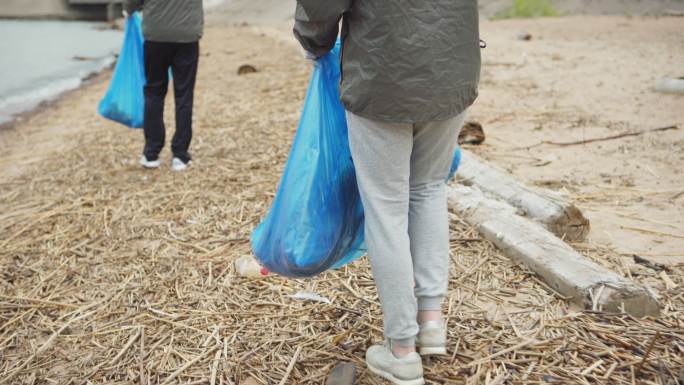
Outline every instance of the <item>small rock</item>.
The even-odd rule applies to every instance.
[[[521,32],[523,33],[518,34],[517,39],[523,41],[529,41],[532,39],[532,35],[530,33],[526,32]]]
[[[258,72],[256,68],[253,65],[247,64],[239,66],[238,71],[237,70],[238,75],[244,75]]]

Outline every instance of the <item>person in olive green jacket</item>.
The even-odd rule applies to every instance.
[[[342,23],[341,84],[341,99],[347,111],[349,141],[366,218],[365,235],[374,278],[384,315],[385,343],[370,347],[365,355],[369,370],[399,385],[417,385],[425,383],[420,355],[447,354],[447,334],[441,311],[448,284],[449,234],[445,183],[466,111],[477,97],[480,67],[477,0],[420,0],[404,1],[382,0],[297,0],[294,32],[309,58],[318,58],[332,49],[338,36],[340,19]]]
[[[159,155],[165,143],[165,129],[163,116],[164,102],[168,87],[170,67],[173,77],[176,113],[176,130],[171,143],[171,149],[173,153],[172,169],[179,171],[185,169],[192,162],[189,150],[192,134],[192,122],[194,91],[199,57],[199,44],[203,31],[204,17],[202,0],[125,0],[124,9],[129,15],[138,10],[143,10],[144,59],[146,82],[144,91],[145,99],[144,125],[145,145],[140,163],[145,168],[156,168],[160,166]]]

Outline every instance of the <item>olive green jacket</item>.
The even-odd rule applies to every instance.
[[[346,109],[358,115],[376,120],[394,122],[419,122],[445,120],[455,116],[472,104],[477,96],[481,61],[480,56],[477,0],[297,0],[294,33],[304,49],[318,57],[324,55],[333,47],[338,34],[339,22],[342,18],[342,36],[343,42],[341,64],[342,70],[341,97]]]
[[[143,33],[145,40],[160,42],[189,43],[199,41],[203,33],[204,17],[203,4],[203,0],[125,0],[124,6],[127,12],[131,13],[140,9],[144,9],[143,26]]]

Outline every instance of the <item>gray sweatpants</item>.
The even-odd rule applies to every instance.
[[[350,145],[366,219],[365,236],[373,274],[384,315],[384,332],[386,338],[398,344],[408,346],[413,345],[419,329],[416,318],[418,310],[439,310],[448,287],[449,235],[446,188],[446,181],[457,143],[457,138],[465,117],[465,112],[450,120],[424,123],[394,123],[375,121],[347,112]]]

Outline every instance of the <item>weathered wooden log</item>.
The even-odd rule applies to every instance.
[[[539,223],[562,239],[570,241],[580,241],[586,238],[590,229],[590,222],[575,205],[553,192],[546,190],[536,189],[526,186],[512,178],[510,175],[495,168],[468,151],[463,150],[461,164],[456,175],[462,179],[464,184],[477,186],[484,193],[505,201],[522,211],[521,214]]]
[[[581,255],[567,244],[537,223],[518,215],[515,208],[507,203],[485,196],[479,189],[458,184],[454,184],[449,187],[449,200],[451,207],[463,217],[466,222],[478,229],[480,234],[493,243],[509,257],[518,262],[522,263],[537,274],[554,290],[586,309],[614,312],[626,312],[634,316],[657,316],[660,310],[659,305],[652,291],[647,288],[623,277]]]

